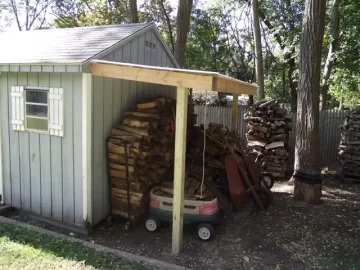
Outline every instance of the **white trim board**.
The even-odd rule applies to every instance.
[[[82,162],[83,164],[82,169],[83,209],[83,216],[84,224],[86,227],[88,223],[92,224],[92,196],[91,198],[92,190],[92,149],[92,84],[93,76],[88,73],[83,73],[82,76]]]
[[[0,131],[0,192],[1,196],[0,203],[4,203],[4,193],[3,176],[3,169],[2,152],[2,135]],[[2,119],[1,106],[1,101],[0,103],[0,128],[1,126]],[[0,78],[1,76],[1,71],[0,73]],[[1,94],[0,97],[1,99]],[[2,90],[1,88],[0,90]],[[7,89],[6,90],[7,92]]]

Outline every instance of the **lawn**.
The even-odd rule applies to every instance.
[[[140,270],[151,269],[139,263],[131,262],[120,259],[108,253],[101,253],[93,250],[78,243],[74,243],[38,233],[18,226],[5,224],[0,224],[0,269],[40,269],[44,270],[49,269],[70,269],[75,270],[79,269],[83,270],[94,269],[129,269]]]

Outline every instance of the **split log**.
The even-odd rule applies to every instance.
[[[275,142],[265,145],[265,149],[273,149],[281,147],[284,147],[284,142]]]
[[[247,145],[250,147],[254,146],[258,146],[265,147],[266,143],[261,141],[248,141]]]
[[[135,159],[133,158],[126,157],[122,155],[120,155],[113,153],[109,153],[109,160],[114,163],[125,165],[126,163],[126,161],[128,165],[130,165],[134,166],[135,164]],[[127,158],[127,161],[126,160]]]
[[[255,117],[247,116],[249,117],[244,117],[244,121],[247,122],[251,121],[255,121],[263,123],[266,121],[262,118],[260,117]]]
[[[123,124],[129,126],[134,127],[147,128],[151,128],[156,129],[157,127],[157,123],[150,120],[145,120],[137,118],[126,118],[123,120]]]
[[[259,105],[258,107],[262,109],[263,108],[270,106],[276,103],[276,100],[271,100],[266,102],[265,102]]]
[[[145,103],[137,104],[137,108],[140,109],[151,109],[158,106],[158,103],[154,101],[153,102],[149,102]]]
[[[117,128],[123,131],[131,132],[132,133],[138,135],[149,136],[149,129],[147,128],[141,128],[133,127],[125,125],[118,125]]]
[[[118,136],[133,137],[139,139],[143,137],[136,134],[121,130],[117,129],[112,129],[112,136]]]
[[[155,113],[136,112],[125,112],[125,116],[131,116],[136,117],[147,118],[151,119],[158,120],[160,119],[160,115]]]
[[[250,130],[254,130],[259,131],[265,133],[267,133],[268,129],[267,127],[260,126],[254,125],[250,126],[252,125],[248,125],[247,128]]]
[[[125,173],[127,169],[129,171],[127,172],[133,173],[134,171],[134,166],[119,165],[119,164],[110,163],[109,165],[111,169],[119,170],[120,171],[125,171]]]

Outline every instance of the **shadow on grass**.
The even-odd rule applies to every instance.
[[[19,244],[31,246],[32,247],[54,255],[68,260],[80,262],[85,262],[86,265],[95,267],[97,269],[128,269],[141,270],[152,269],[139,263],[123,260],[109,253],[97,252],[79,243],[75,243],[38,233],[18,226],[6,224],[0,224],[0,237],[6,237],[11,241]]]

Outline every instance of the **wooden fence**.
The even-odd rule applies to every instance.
[[[336,163],[337,150],[340,139],[340,130],[339,126],[343,123],[346,115],[346,111],[332,110],[327,110],[320,113],[320,158],[321,166],[333,168]],[[195,105],[194,108],[196,114],[198,115],[197,120],[197,125],[204,124],[207,126],[210,122],[224,124],[229,127],[231,126],[232,112],[232,107],[227,107],[209,106]],[[292,130],[290,134],[289,142],[290,148],[289,169],[292,169],[294,162],[295,138],[296,113],[287,112],[292,119]],[[238,113],[238,118],[237,129],[242,139],[245,139],[245,123],[243,119],[243,115],[247,110],[247,106],[239,106]],[[205,115],[205,110],[206,112],[206,118]]]

